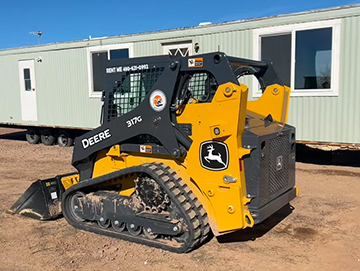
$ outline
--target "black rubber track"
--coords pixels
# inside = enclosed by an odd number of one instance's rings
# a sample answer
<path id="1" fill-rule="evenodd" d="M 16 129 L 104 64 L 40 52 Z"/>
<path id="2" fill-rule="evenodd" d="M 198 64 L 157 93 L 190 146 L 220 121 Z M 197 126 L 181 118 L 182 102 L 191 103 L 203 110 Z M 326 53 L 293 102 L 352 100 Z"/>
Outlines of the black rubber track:
<path id="1" fill-rule="evenodd" d="M 168 166 L 161 163 L 151 163 L 138 166 L 131 167 L 104 175 L 96 178 L 85 180 L 67 189 L 63 195 L 62 200 L 62 207 L 64 216 L 69 224 L 79 229 L 121 239 L 153 247 L 159 248 L 173 252 L 182 253 L 188 252 L 198 247 L 207 239 L 210 229 L 206 212 L 202 205 L 195 195 L 191 190 L 175 171 Z M 94 187 L 101 184 L 105 183 L 110 180 L 132 173 L 145 173 L 157 181 L 168 195 L 175 206 L 180 213 L 185 222 L 187 227 L 188 237 L 184 243 L 178 243 L 175 247 L 171 241 L 167 242 L 163 239 L 158 239 L 150 240 L 143 235 L 135 236 L 130 235 L 127 231 L 119 233 L 111 229 L 102 229 L 95 224 L 84 222 L 79 222 L 72 217 L 69 207 L 69 200 L 71 195 L 78 191 L 94 192 Z"/>

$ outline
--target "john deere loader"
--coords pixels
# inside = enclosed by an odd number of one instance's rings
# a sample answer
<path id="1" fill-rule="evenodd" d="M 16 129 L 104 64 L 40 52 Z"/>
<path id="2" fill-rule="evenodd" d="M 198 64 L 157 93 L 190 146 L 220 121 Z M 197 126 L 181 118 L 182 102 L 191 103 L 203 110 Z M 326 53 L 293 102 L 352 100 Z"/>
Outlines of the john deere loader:
<path id="1" fill-rule="evenodd" d="M 295 128 L 286 124 L 291 89 L 283 85 L 271 63 L 230 57 L 220 51 L 191 57 L 159 56 L 127 59 L 109 60 L 105 71 L 107 86 L 103 93 L 102 122 L 101 126 L 75 139 L 72 161 L 76 173 L 34 182 L 11 208 L 12 212 L 43 220 L 52 219 L 62 215 L 74 227 L 83 230 L 177 252 L 187 252 L 201 245 L 212 231 L 215 237 L 259 224 L 296 197 L 297 191 L 295 184 Z M 262 96 L 257 101 L 248 101 L 248 87 L 241 83 L 246 75 L 257 79 Z"/>

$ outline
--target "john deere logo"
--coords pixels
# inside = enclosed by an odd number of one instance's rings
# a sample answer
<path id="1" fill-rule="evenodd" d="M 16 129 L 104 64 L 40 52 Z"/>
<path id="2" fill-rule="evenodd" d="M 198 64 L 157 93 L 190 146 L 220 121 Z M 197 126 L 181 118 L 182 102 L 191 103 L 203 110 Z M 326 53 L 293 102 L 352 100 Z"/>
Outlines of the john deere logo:
<path id="1" fill-rule="evenodd" d="M 150 96 L 150 100 L 149 100 L 151 108 L 155 111 L 158 112 L 162 111 L 165 108 L 166 104 L 166 97 L 162 90 L 154 90 Z"/>
<path id="2" fill-rule="evenodd" d="M 200 144 L 200 156 L 201 166 L 209 170 L 216 171 L 220 171 L 226 169 L 228 166 L 229 158 L 229 154 L 227 145 L 225 143 L 216 141 L 207 141 Z"/>

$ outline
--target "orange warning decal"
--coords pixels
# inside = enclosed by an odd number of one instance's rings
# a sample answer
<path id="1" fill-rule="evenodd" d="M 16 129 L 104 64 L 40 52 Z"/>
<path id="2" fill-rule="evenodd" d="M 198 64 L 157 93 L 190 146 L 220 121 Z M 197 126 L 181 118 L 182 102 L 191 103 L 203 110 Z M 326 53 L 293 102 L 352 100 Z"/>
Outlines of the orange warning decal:
<path id="1" fill-rule="evenodd" d="M 146 145 L 140 145 L 140 152 L 143 153 L 152 153 L 152 146 Z"/>
<path id="2" fill-rule="evenodd" d="M 188 67 L 192 68 L 193 67 L 203 67 L 203 58 L 190 58 L 192 59 L 188 59 Z"/>

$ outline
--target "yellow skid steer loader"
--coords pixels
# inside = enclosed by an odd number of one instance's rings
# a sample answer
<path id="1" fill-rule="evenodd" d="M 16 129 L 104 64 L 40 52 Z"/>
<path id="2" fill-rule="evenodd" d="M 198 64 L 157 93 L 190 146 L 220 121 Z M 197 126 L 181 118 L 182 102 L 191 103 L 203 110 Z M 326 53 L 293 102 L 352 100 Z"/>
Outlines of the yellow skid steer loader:
<path id="1" fill-rule="evenodd" d="M 12 212 L 43 220 L 55 218 L 62 214 L 71 225 L 79 229 L 177 252 L 187 252 L 201 245 L 208 237 L 211 232 L 216 236 L 253 226 L 263 221 L 296 197 L 297 191 L 295 184 L 295 128 L 286 124 L 291 89 L 283 85 L 276 71 L 271 63 L 231 57 L 221 52 L 215 52 L 191 57 L 159 56 L 114 60 L 109 60 L 106 69 L 107 86 L 102 97 L 103 104 L 101 126 L 77 138 L 74 146 L 72 164 L 76 169 L 76 173 L 34 182 L 24 194 L 11 208 Z M 244 76 L 255 76 L 263 94 L 257 101 L 248 101 L 248 88 L 240 82 Z"/>

